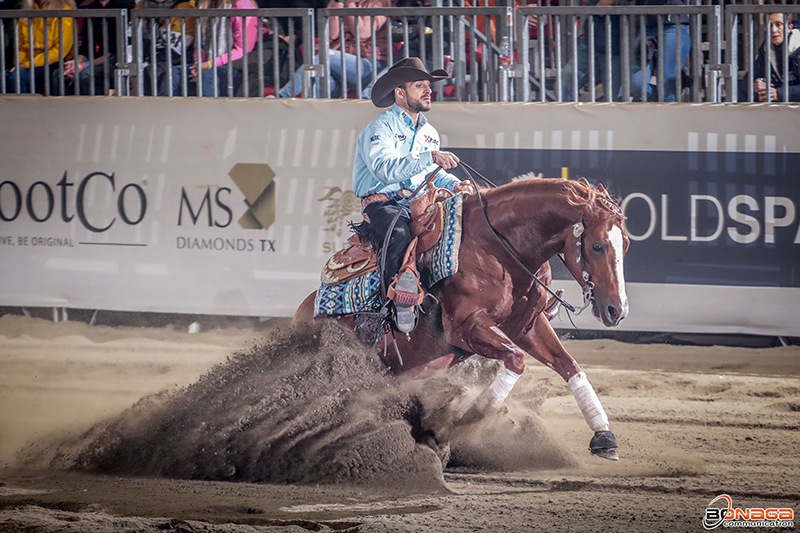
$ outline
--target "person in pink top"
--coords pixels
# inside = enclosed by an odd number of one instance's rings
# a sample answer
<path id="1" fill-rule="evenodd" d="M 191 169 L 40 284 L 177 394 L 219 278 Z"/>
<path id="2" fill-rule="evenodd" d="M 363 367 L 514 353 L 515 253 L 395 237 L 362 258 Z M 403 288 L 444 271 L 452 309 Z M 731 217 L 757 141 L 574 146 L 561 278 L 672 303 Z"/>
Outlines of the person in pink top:
<path id="1" fill-rule="evenodd" d="M 195 53 L 195 63 L 189 67 L 188 77 L 188 96 L 196 96 L 198 75 L 201 79 L 203 96 L 233 96 L 236 92 L 243 79 L 242 71 L 229 64 L 245 56 L 244 42 L 246 37 L 247 53 L 253 53 L 258 39 L 256 17 L 242 17 L 234 16 L 229 19 L 215 18 L 201 18 L 201 37 L 196 43 L 196 47 L 202 44 L 202 54 L 198 62 L 197 51 Z M 233 3 L 228 0 L 199 0 L 198 9 L 208 8 L 257 9 L 252 0 L 239 0 Z M 182 95 L 181 65 L 172 67 L 172 96 Z M 212 28 L 216 28 L 216 49 L 217 55 L 213 58 Z M 229 95 L 228 88 L 228 69 L 232 70 L 233 88 Z M 218 93 L 215 95 L 213 73 L 216 64 Z M 165 97 L 168 93 L 167 88 L 163 85 L 158 94 Z"/>
<path id="2" fill-rule="evenodd" d="M 371 38 L 373 30 L 370 16 L 344 16 L 344 39 L 341 39 L 339 17 L 330 17 L 329 22 L 331 43 L 329 55 L 331 95 L 336 96 L 339 90 L 344 91 L 357 89 L 357 65 L 356 46 L 360 47 L 361 60 L 362 90 L 361 98 L 370 99 L 372 76 L 372 49 Z M 381 73 L 387 65 L 388 45 L 386 26 L 388 21 L 387 17 L 377 16 L 374 19 L 376 47 L 374 51 L 376 58 L 376 72 Z M 326 6 L 330 8 L 377 8 L 392 7 L 391 0 L 348 0 L 344 3 L 333 0 Z M 294 89 L 291 81 L 280 90 L 279 95 L 283 98 L 290 98 L 301 92 L 303 77 L 303 66 L 296 71 L 294 78 Z M 346 71 L 347 87 L 341 87 L 342 83 L 343 71 Z M 341 51 L 342 41 L 344 41 L 344 63 Z M 358 18 L 358 38 L 356 34 L 356 18 Z M 315 90 L 315 96 L 319 97 L 319 85 Z"/>

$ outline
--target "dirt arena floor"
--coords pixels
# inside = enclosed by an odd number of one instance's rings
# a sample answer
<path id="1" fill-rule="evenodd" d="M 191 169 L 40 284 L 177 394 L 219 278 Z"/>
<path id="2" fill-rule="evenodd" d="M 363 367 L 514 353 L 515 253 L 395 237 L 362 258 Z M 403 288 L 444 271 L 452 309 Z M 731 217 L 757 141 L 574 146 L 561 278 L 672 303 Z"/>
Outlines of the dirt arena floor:
<path id="1" fill-rule="evenodd" d="M 701 531 L 705 510 L 716 496 L 727 493 L 738 508 L 800 508 L 800 346 L 767 349 L 626 344 L 608 340 L 570 341 L 564 343 L 587 373 L 607 411 L 620 445 L 618 463 L 591 457 L 586 449 L 591 435 L 566 384 L 554 372 L 529 359 L 527 369 L 504 405 L 473 425 L 454 427 L 448 421 L 494 378 L 498 366 L 473 357 L 460 367 L 426 380 L 409 381 L 388 376 L 374 357 L 333 327 L 290 337 L 283 322 L 253 330 L 204 328 L 197 334 L 171 328 L 114 328 L 5 315 L 0 320 L 0 532 L 283 532 L 330 531 L 365 532 L 678 532 Z M 449 453 L 449 463 L 443 471 L 440 459 Z"/>

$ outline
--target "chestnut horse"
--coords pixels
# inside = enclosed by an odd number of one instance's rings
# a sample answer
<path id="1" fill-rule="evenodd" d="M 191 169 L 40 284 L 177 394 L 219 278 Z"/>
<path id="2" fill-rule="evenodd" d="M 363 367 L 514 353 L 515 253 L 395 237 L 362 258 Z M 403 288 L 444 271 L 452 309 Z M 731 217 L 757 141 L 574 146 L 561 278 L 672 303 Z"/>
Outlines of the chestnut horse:
<path id="1" fill-rule="evenodd" d="M 503 370 L 472 406 L 469 413 L 482 413 L 490 403 L 504 401 L 525 368 L 525 353 L 556 371 L 570 386 L 587 423 L 594 432 L 589 449 L 593 454 L 617 461 L 617 444 L 600 401 L 581 368 L 565 349 L 549 322 L 551 315 L 544 311 L 553 303 L 543 285 L 549 285 L 552 280 L 548 260 L 561 253 L 566 266 L 581 286 L 594 315 L 607 326 L 616 326 L 629 312 L 623 272 L 623 258 L 630 243 L 621 225 L 624 218 L 618 206 L 602 186 L 594 187 L 585 180 L 534 179 L 516 182 L 466 195 L 463 200 L 462 235 L 457 273 L 436 283 L 428 292 L 436 298 L 426 298 L 417 328 L 409 335 L 384 336 L 377 348 L 395 373 L 424 374 L 456 364 L 472 353 L 504 362 Z M 313 321 L 314 293 L 301 304 L 295 315 L 294 325 Z M 353 317 L 342 317 L 342 322 L 353 327 Z"/>

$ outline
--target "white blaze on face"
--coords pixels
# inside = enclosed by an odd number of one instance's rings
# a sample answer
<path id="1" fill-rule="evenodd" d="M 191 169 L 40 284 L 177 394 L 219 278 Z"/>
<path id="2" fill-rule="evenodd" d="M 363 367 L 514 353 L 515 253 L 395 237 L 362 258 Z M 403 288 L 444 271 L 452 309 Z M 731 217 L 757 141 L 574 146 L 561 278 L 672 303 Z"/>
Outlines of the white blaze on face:
<path id="1" fill-rule="evenodd" d="M 624 247 L 622 230 L 618 225 L 614 225 L 608 232 L 608 238 L 614 251 L 615 257 L 615 269 L 617 280 L 619 295 L 619 300 L 622 306 L 621 312 L 623 317 L 627 315 L 628 308 L 628 304 L 625 292 L 625 283 L 623 269 L 623 251 Z"/>

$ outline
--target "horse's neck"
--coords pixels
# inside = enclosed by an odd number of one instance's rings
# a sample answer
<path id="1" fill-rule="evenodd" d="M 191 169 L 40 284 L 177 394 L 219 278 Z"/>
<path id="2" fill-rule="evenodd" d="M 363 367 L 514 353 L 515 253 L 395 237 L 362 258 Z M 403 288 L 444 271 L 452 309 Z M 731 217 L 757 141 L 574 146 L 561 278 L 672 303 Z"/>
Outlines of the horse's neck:
<path id="1" fill-rule="evenodd" d="M 583 217 L 581 207 L 570 204 L 564 192 L 563 182 L 559 181 L 552 183 L 531 184 L 530 189 L 522 187 L 510 187 L 503 192 L 499 188 L 496 192 L 502 192 L 497 199 L 500 209 L 497 208 L 498 226 L 503 228 L 502 233 L 522 256 L 531 264 L 541 265 L 555 255 L 563 251 L 568 230 Z"/>

